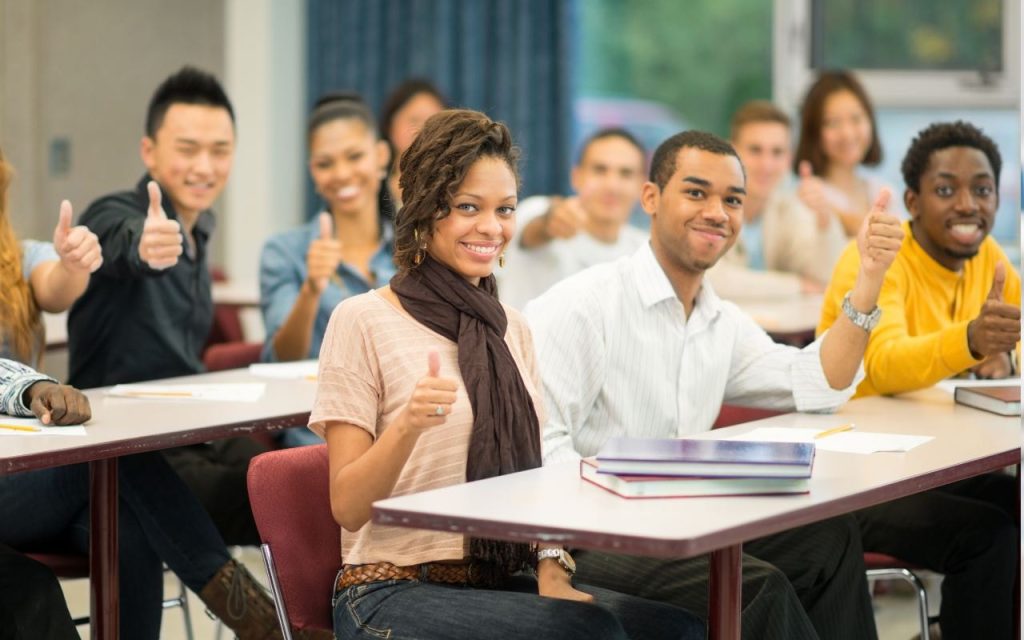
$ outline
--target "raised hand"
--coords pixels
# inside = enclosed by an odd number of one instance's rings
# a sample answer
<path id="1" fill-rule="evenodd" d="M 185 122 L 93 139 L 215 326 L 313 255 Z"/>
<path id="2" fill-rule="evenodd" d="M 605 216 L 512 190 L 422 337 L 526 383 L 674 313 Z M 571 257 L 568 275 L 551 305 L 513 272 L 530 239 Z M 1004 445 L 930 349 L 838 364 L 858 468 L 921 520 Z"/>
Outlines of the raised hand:
<path id="1" fill-rule="evenodd" d="M 826 195 L 824 181 L 813 175 L 811 163 L 805 160 L 800 162 L 798 169 L 799 179 L 797 194 L 800 199 L 811 211 L 815 213 L 819 229 L 826 229 L 832 216 L 832 208 Z"/>
<path id="2" fill-rule="evenodd" d="M 861 261 L 861 268 L 865 275 L 880 282 L 886 271 L 893 262 L 901 246 L 904 236 L 900 223 L 897 217 L 890 214 L 887 209 L 891 194 L 888 189 L 882 188 L 870 212 L 865 218 L 857 237 L 857 245 Z"/>
<path id="3" fill-rule="evenodd" d="M 307 281 L 315 293 L 320 293 L 325 289 L 330 278 L 336 273 L 338 266 L 342 260 L 342 243 L 334 237 L 332 220 L 330 214 L 323 212 L 319 217 L 320 236 L 311 242 L 307 254 Z"/>
<path id="4" fill-rule="evenodd" d="M 85 226 L 72 226 L 72 206 L 68 200 L 63 200 L 61 204 L 58 223 L 53 236 L 54 247 L 63 265 L 71 273 L 91 273 L 97 270 L 102 264 L 102 252 L 97 236 Z"/>
<path id="5" fill-rule="evenodd" d="M 429 351 L 428 356 L 428 370 L 426 375 L 418 381 L 413 393 L 404 410 L 405 417 L 407 424 L 414 432 L 418 433 L 445 423 L 456 398 L 457 383 L 453 379 L 440 377 L 440 355 L 435 351 Z"/>
<path id="6" fill-rule="evenodd" d="M 567 198 L 552 198 L 552 205 L 544 216 L 544 231 L 550 238 L 567 239 L 573 237 L 585 227 L 587 220 L 587 215 L 578 197 L 571 197 Z"/>
<path id="7" fill-rule="evenodd" d="M 45 380 L 32 385 L 26 390 L 24 399 L 26 404 L 33 413 L 43 424 L 52 425 L 72 425 L 84 423 L 91 418 L 91 409 L 87 397 L 78 390 L 68 385 L 60 385 Z"/>
<path id="8" fill-rule="evenodd" d="M 968 324 L 967 335 L 969 349 L 976 358 L 988 357 L 1013 350 L 1020 340 L 1021 330 L 1021 312 L 1018 306 L 1004 302 L 1002 296 L 1006 275 L 1005 264 L 999 261 L 995 267 L 992 286 L 978 316 Z"/>
<path id="9" fill-rule="evenodd" d="M 150 181 L 147 185 L 150 203 L 139 243 L 139 256 L 151 269 L 162 270 L 175 266 L 183 250 L 183 237 L 180 224 L 176 221 L 168 219 L 163 209 L 160 189 L 155 181 Z"/>

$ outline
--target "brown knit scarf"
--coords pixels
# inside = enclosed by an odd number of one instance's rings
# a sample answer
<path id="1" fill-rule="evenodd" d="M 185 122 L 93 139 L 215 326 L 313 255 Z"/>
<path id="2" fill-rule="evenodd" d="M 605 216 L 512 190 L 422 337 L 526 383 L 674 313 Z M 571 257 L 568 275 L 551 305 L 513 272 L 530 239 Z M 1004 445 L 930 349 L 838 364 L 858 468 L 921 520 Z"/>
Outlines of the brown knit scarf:
<path id="1" fill-rule="evenodd" d="M 474 286 L 465 279 L 427 254 L 421 264 L 393 278 L 390 285 L 406 311 L 428 328 L 457 343 L 459 367 L 473 411 L 473 426 L 468 452 L 466 478 L 471 481 L 539 467 L 541 462 L 539 421 L 531 399 L 504 337 L 508 321 L 504 310 L 496 296 L 494 275 L 481 279 L 479 286 Z M 528 544 L 472 539 L 470 548 L 471 558 L 480 562 L 483 571 L 490 567 L 501 575 L 509 575 L 536 563 Z"/>

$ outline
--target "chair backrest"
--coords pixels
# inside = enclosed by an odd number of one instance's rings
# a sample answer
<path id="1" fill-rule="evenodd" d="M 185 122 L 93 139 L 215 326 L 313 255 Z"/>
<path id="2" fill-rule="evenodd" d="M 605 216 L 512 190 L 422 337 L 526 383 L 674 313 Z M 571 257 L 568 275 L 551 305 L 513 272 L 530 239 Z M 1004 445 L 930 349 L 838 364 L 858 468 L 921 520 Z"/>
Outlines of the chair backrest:
<path id="1" fill-rule="evenodd" d="M 784 411 L 747 407 L 736 405 L 722 404 L 719 415 L 714 423 L 712 428 L 720 428 L 771 417 L 785 413 Z"/>
<path id="2" fill-rule="evenodd" d="M 334 521 L 330 508 L 327 445 L 316 445 L 268 452 L 252 459 L 248 473 L 248 487 L 253 514 L 262 541 L 271 548 L 286 611 L 292 625 L 297 628 L 332 628 L 331 596 L 335 577 L 341 566 L 340 543 L 340 526 Z"/>
<path id="3" fill-rule="evenodd" d="M 251 364 L 259 362 L 263 345 L 259 343 L 241 342 L 224 342 L 209 346 L 203 353 L 203 361 L 206 368 L 209 372 L 246 367 Z"/>

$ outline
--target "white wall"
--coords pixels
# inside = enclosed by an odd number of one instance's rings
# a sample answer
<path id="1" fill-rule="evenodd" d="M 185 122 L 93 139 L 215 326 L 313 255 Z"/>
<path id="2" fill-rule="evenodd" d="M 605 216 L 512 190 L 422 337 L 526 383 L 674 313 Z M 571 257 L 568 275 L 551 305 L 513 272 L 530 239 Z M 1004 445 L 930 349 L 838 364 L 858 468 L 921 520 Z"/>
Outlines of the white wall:
<path id="1" fill-rule="evenodd" d="M 295 226 L 303 220 L 303 189 L 305 172 L 305 2 L 286 0 L 225 0 L 225 86 L 235 105 L 238 123 L 237 152 L 232 177 L 228 185 L 221 217 L 222 240 L 225 244 L 224 265 L 230 279 L 253 280 L 258 275 L 258 255 L 264 241 L 272 233 Z"/>

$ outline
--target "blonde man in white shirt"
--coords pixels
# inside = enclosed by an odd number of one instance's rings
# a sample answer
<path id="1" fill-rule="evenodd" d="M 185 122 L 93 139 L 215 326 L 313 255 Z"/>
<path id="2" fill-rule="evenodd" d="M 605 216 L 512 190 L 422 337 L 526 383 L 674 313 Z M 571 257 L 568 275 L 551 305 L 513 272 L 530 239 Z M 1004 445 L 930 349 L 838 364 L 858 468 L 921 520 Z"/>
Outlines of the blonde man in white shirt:
<path id="1" fill-rule="evenodd" d="M 650 242 L 629 257 L 585 271 L 558 284 L 527 306 L 526 314 L 533 330 L 550 415 L 544 430 L 544 463 L 594 455 L 609 436 L 677 437 L 709 430 L 723 401 L 786 410 L 829 411 L 848 400 L 863 375 L 861 363 L 869 332 L 877 320 L 876 301 L 884 276 L 903 239 L 898 220 L 886 212 L 887 200 L 880 197 L 857 237 L 863 264 L 848 299 L 846 314 L 823 336 L 803 350 L 774 343 L 752 320 L 731 303 L 721 300 L 703 276 L 735 242 L 742 226 L 746 180 L 740 160 L 731 145 L 710 134 L 690 131 L 673 136 L 658 148 L 640 200 L 652 220 Z M 856 524 L 845 516 L 745 544 L 743 638 L 817 638 L 862 640 L 876 637 Z M 695 613 L 707 611 L 707 559 L 665 560 L 581 551 L 577 557 L 580 575 L 592 583 L 679 605 Z"/>
<path id="2" fill-rule="evenodd" d="M 647 241 L 648 232 L 628 225 L 628 220 L 639 199 L 644 179 L 646 153 L 640 142 L 626 130 L 619 128 L 598 130 L 583 143 L 578 160 L 571 173 L 571 182 L 576 195 L 568 197 L 552 196 L 535 196 L 522 201 L 517 208 L 517 216 L 521 230 L 506 249 L 505 267 L 495 271 L 500 298 L 503 302 L 518 309 L 562 279 L 597 264 L 611 261 L 630 254 Z"/>
<path id="3" fill-rule="evenodd" d="M 837 259 L 848 240 L 840 225 L 829 225 L 830 218 L 822 219 L 802 203 L 794 191 L 783 184 L 793 161 L 790 118 L 770 101 L 754 100 L 745 104 L 734 114 L 731 125 L 731 141 L 745 169 L 747 194 L 744 206 L 744 224 L 735 244 L 707 274 L 717 293 L 725 299 L 734 300 L 775 298 L 822 292 Z"/>

